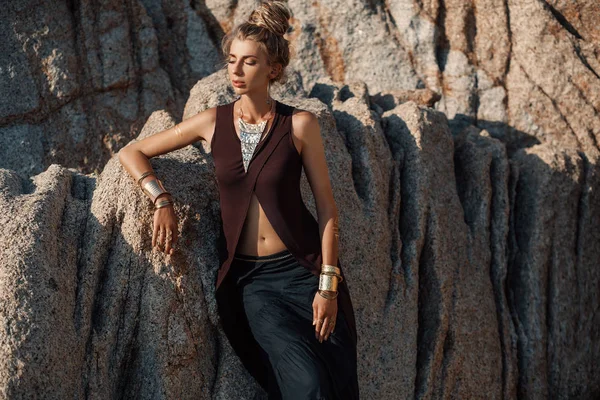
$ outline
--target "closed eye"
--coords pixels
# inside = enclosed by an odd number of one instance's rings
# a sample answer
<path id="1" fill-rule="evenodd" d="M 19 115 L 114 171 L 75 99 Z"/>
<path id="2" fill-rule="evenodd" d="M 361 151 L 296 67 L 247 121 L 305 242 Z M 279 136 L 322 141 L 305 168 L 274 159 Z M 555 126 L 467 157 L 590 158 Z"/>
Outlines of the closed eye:
<path id="1" fill-rule="evenodd" d="M 253 62 L 249 62 L 251 63 L 245 63 L 248 65 L 254 65 L 257 63 Z M 236 62 L 234 61 L 229 61 L 229 64 Z"/>

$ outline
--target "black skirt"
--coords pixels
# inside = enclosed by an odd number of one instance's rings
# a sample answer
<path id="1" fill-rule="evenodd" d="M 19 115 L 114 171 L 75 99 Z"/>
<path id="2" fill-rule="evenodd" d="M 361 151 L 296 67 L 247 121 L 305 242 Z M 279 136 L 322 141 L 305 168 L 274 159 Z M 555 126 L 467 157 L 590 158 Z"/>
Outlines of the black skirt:
<path id="1" fill-rule="evenodd" d="M 224 283 L 225 287 L 218 299 L 223 327 L 234 349 L 246 367 L 268 393 L 269 399 L 298 400 L 326 399 L 330 400 L 339 399 L 350 400 L 359 398 L 357 374 L 357 354 L 351 338 L 348 323 L 339 306 L 334 330 L 327 340 L 320 343 L 315 335 L 312 304 L 318 288 L 319 278 L 299 263 L 287 249 L 280 252 L 264 256 L 250 256 L 236 253 Z"/>

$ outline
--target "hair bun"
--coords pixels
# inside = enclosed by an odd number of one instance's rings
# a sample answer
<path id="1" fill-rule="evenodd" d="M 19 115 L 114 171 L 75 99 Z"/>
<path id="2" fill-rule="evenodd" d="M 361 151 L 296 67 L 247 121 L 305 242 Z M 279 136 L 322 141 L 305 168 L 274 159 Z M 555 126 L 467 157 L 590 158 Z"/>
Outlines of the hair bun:
<path id="1" fill-rule="evenodd" d="M 290 10 L 284 2 L 280 1 L 267 1 L 261 3 L 259 7 L 252 11 L 248 19 L 249 23 L 265 28 L 276 35 L 283 36 L 288 30 L 290 25 L 288 20 L 290 19 L 292 15 Z"/>

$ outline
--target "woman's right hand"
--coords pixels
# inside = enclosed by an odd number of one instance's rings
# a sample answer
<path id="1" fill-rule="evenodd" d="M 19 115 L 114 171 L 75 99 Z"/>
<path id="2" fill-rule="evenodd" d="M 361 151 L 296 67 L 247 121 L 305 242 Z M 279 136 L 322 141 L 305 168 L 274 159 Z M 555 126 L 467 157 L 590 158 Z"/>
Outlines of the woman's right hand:
<path id="1" fill-rule="evenodd" d="M 152 242 L 152 247 L 157 250 L 163 252 L 168 255 L 172 255 L 174 251 L 173 246 L 177 243 L 178 235 L 178 227 L 177 218 L 172 204 L 155 210 L 154 213 L 154 224 Z"/>

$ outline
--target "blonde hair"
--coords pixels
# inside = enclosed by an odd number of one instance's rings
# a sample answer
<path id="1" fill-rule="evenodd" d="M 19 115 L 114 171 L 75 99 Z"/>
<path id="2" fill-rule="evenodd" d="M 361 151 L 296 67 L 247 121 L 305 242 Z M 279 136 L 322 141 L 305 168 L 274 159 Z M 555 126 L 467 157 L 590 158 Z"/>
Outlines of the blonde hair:
<path id="1" fill-rule="evenodd" d="M 290 43 L 284 36 L 290 27 L 289 20 L 292 16 L 291 10 L 283 1 L 263 1 L 258 8 L 252 11 L 247 21 L 241 23 L 236 26 L 227 34 L 222 38 L 221 47 L 223 59 L 223 68 L 227 67 L 231 45 L 234 39 L 245 40 L 253 40 L 257 42 L 267 55 L 267 60 L 269 65 L 282 64 L 282 69 L 276 77 L 271 79 L 271 82 L 285 83 L 287 78 L 284 72 L 290 61 L 291 56 Z"/>

